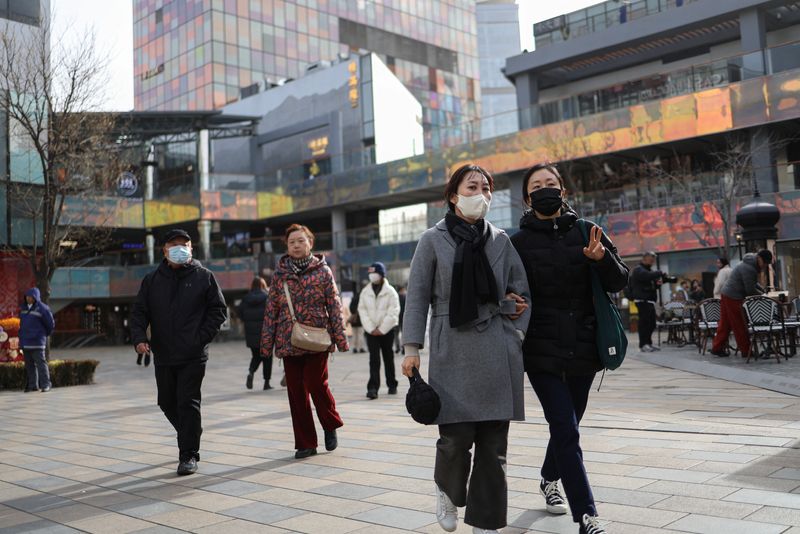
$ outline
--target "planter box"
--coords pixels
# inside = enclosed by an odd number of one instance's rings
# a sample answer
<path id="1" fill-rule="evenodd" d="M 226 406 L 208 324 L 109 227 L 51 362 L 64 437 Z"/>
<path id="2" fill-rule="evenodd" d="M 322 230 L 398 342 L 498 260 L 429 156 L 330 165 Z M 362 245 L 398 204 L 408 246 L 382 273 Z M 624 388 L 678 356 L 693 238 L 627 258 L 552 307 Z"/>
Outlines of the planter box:
<path id="1" fill-rule="evenodd" d="M 93 383 L 93 376 L 99 362 L 95 360 L 50 360 L 48 364 L 52 386 L 59 387 L 89 384 Z M 0 363 L 0 390 L 25 389 L 27 381 L 27 377 L 24 362 Z"/>

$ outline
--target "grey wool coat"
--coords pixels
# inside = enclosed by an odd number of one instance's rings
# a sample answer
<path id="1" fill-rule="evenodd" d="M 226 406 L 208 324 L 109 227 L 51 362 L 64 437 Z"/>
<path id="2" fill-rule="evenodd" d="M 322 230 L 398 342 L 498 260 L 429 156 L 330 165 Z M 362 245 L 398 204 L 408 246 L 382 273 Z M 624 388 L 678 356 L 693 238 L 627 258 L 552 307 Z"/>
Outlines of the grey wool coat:
<path id="1" fill-rule="evenodd" d="M 521 338 L 516 330 L 526 333 L 530 316 L 530 308 L 515 322 L 500 314 L 496 303 L 479 304 L 479 317 L 472 323 L 451 329 L 449 322 L 449 298 L 456 245 L 443 220 L 422 234 L 412 260 L 408 285 L 404 318 L 403 343 L 424 346 L 427 317 L 431 310 L 428 382 L 439 395 L 442 405 L 436 424 L 501 420 L 524 420 L 524 376 Z M 530 295 L 525 269 L 507 234 L 487 222 L 489 237 L 484 249 L 497 283 L 497 293 L 503 298 L 506 293 L 513 292 L 524 297 L 530 305 Z"/>

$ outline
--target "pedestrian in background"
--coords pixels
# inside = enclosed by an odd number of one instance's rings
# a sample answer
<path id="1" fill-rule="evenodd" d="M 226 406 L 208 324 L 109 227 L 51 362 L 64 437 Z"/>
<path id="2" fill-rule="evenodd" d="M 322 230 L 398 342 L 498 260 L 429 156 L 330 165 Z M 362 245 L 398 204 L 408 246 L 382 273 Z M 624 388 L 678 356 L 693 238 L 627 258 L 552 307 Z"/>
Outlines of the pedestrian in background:
<path id="1" fill-rule="evenodd" d="M 542 407 L 549 426 L 550 436 L 541 471 L 539 490 L 545 499 L 547 511 L 563 515 L 568 511 L 557 482 L 562 481 L 574 522 L 579 524 L 580 534 L 598 534 L 603 533 L 583 460 L 579 425 L 587 407 L 589 392 L 596 373 L 603 369 L 596 342 L 597 326 L 592 284 L 592 271 L 598 274 L 605 292 L 619 292 L 628 284 L 628 269 L 600 227 L 579 218 L 566 202 L 565 182 L 554 165 L 543 163 L 530 168 L 523 177 L 522 195 L 529 209 L 520 220 L 521 229 L 511 239 L 522 260 L 533 299 L 532 315 L 523 346 L 525 370 Z M 585 232 L 578 225 L 585 225 Z"/>
<path id="2" fill-rule="evenodd" d="M 705 293 L 703 288 L 699 281 L 694 278 L 691 283 L 691 286 L 689 294 L 689 299 L 694 302 L 698 303 L 705 299 Z"/>
<path id="3" fill-rule="evenodd" d="M 773 260 L 773 254 L 768 250 L 764 249 L 756 253 L 748 253 L 732 272 L 721 292 L 721 316 L 713 342 L 711 353 L 720 357 L 728 357 L 729 353 L 727 348 L 729 335 L 733 331 L 741 356 L 747 358 L 750 352 L 750 341 L 748 331 L 743 312 L 743 303 L 745 298 L 764 293 L 764 289 L 758 283 L 758 278 L 760 273 L 767 271 Z"/>
<path id="4" fill-rule="evenodd" d="M 332 451 L 338 447 L 337 428 L 344 426 L 328 383 L 328 356 L 336 347 L 341 353 L 349 350 L 344 325 L 341 303 L 331 270 L 321 254 L 312 254 L 314 235 L 308 227 L 296 223 L 287 228 L 284 238 L 288 253 L 281 257 L 270 285 L 261 340 L 261 354 L 265 358 L 273 353 L 284 362 L 286 384 L 295 439 L 296 459 L 306 458 L 317 453 L 317 436 L 309 399 L 313 400 L 316 412 L 324 431 L 325 450 Z M 310 327 L 325 328 L 330 336 L 331 344 L 326 351 L 312 352 L 292 345 L 292 333 L 295 322 Z"/>
<path id="5" fill-rule="evenodd" d="M 448 532 L 456 531 L 458 520 L 457 507 L 467 506 L 463 522 L 473 527 L 473 532 L 496 532 L 507 524 L 506 456 L 510 420 L 524 420 L 524 376 L 521 347 L 522 337 L 528 325 L 530 296 L 523 266 L 506 233 L 485 220 L 495 187 L 491 175 L 480 167 L 466 164 L 455 171 L 447 183 L 445 195 L 449 210 L 444 219 L 422 234 L 411 262 L 404 322 L 404 344 L 406 355 L 402 365 L 403 374 L 411 378 L 413 367 L 420 368 L 419 351 L 424 345 L 428 313 L 430 309 L 429 383 L 440 397 L 441 409 L 435 422 L 439 427 L 434 474 L 438 525 Z M 501 298 L 510 305 L 511 310 L 500 313 Z M 470 465 L 473 445 L 475 461 Z"/>
<path id="6" fill-rule="evenodd" d="M 634 268 L 630 276 L 633 298 L 639 312 L 638 333 L 640 350 L 644 352 L 653 352 L 661 350 L 657 347 L 653 346 L 652 335 L 656 327 L 656 312 L 655 307 L 658 300 L 658 290 L 663 283 L 664 273 L 653 269 L 657 255 L 653 252 L 645 252 L 640 264 Z"/>
<path id="7" fill-rule="evenodd" d="M 721 298 L 722 289 L 724 288 L 732 272 L 732 269 L 729 264 L 729 261 L 726 257 L 722 256 L 718 258 L 716 263 L 718 268 L 718 272 L 715 278 L 713 294 L 714 298 Z"/>
<path id="8" fill-rule="evenodd" d="M 55 325 L 54 317 L 49 307 L 41 301 L 39 288 L 34 287 L 25 292 L 25 301 L 20 310 L 20 326 L 18 335 L 20 346 L 23 352 L 27 379 L 25 392 L 37 391 L 49 392 L 51 388 L 49 369 L 45 354 L 47 343 L 47 339 L 53 332 Z"/>
<path id="9" fill-rule="evenodd" d="M 381 355 L 383 360 L 385 375 L 389 395 L 397 394 L 397 384 L 393 352 L 394 329 L 399 324 L 400 304 L 397 292 L 386 279 L 386 269 L 383 263 L 375 262 L 368 269 L 370 284 L 363 289 L 359 298 L 358 311 L 365 333 L 369 355 L 370 375 L 367 386 L 367 399 L 377 399 L 380 383 Z"/>
<path id="10" fill-rule="evenodd" d="M 212 272 L 192 258 L 191 238 L 184 230 L 176 229 L 166 232 L 163 248 L 164 259 L 156 270 L 146 275 L 142 282 L 131 316 L 131 335 L 137 354 L 153 353 L 159 406 L 176 431 L 179 450 L 178 475 L 188 475 L 196 472 L 202 431 L 201 416 L 201 388 L 208 358 L 208 347 L 227 317 L 227 307 L 221 290 Z M 149 326 L 151 336 L 149 340 L 146 332 Z"/>
<path id="11" fill-rule="evenodd" d="M 351 327 L 351 332 L 352 344 L 351 349 L 353 353 L 361 353 L 365 352 L 363 345 L 365 341 L 363 329 L 358 310 L 359 299 L 360 291 L 355 291 L 349 305 L 350 316 L 348 320 Z"/>
<path id="12" fill-rule="evenodd" d="M 268 289 L 265 279 L 257 277 L 251 282 L 251 290 L 243 298 L 239 307 L 239 315 L 244 324 L 246 345 L 251 351 L 251 357 L 246 380 L 246 389 L 253 389 L 254 373 L 258 370 L 259 365 L 263 363 L 262 373 L 264 382 L 263 390 L 272 389 L 270 383 L 272 367 L 272 354 L 262 359 L 260 342 L 267 300 Z"/>

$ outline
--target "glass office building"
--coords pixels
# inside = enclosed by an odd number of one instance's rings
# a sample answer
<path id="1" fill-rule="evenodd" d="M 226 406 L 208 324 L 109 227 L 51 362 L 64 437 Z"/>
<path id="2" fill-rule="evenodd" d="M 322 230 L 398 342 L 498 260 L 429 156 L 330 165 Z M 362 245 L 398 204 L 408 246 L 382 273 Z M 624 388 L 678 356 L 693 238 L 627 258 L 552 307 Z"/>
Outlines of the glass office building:
<path id="1" fill-rule="evenodd" d="M 134 21 L 135 109 L 140 110 L 194 110 L 219 108 L 263 86 L 297 78 L 320 62 L 330 61 L 354 51 L 364 50 L 376 53 L 423 105 L 423 119 L 429 147 L 462 142 L 471 130 L 465 123 L 478 118 L 480 93 L 475 3 L 471 0 L 134 0 Z"/>

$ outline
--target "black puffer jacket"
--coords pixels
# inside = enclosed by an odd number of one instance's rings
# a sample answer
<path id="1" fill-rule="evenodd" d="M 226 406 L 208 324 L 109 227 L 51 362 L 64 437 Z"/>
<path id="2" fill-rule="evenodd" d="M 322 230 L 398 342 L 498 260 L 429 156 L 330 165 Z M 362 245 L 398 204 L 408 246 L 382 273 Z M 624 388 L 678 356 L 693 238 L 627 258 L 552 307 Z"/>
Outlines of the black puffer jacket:
<path id="1" fill-rule="evenodd" d="M 540 220 L 531 212 L 527 212 L 521 220 L 521 229 L 511 239 L 525 266 L 532 296 L 532 317 L 523 346 L 525 369 L 529 372 L 544 372 L 560 376 L 592 374 L 602 369 L 596 346 L 596 321 L 594 313 L 590 269 L 597 269 L 605 291 L 614 292 L 622 290 L 627 284 L 628 268 L 622 261 L 611 241 L 604 234 L 602 241 L 607 250 L 603 259 L 597 263 L 589 259 L 583 253 L 586 242 L 576 223 L 578 219 L 574 213 L 569 213 L 552 220 Z"/>
<path id="2" fill-rule="evenodd" d="M 164 259 L 156 270 L 146 275 L 142 282 L 131 316 L 131 337 L 134 345 L 148 341 L 146 332 L 149 325 L 151 329 L 150 345 L 153 352 L 155 365 L 178 365 L 196 361 L 205 362 L 208 358 L 208 345 L 217 334 L 227 315 L 227 307 L 221 290 L 212 272 L 195 260 L 178 269 L 172 269 Z"/>
<path id="3" fill-rule="evenodd" d="M 238 309 L 239 315 L 244 324 L 246 344 L 248 348 L 260 348 L 260 342 L 262 329 L 264 321 L 264 315 L 267 302 L 267 292 L 258 289 L 251 291 L 244 296 Z"/>

